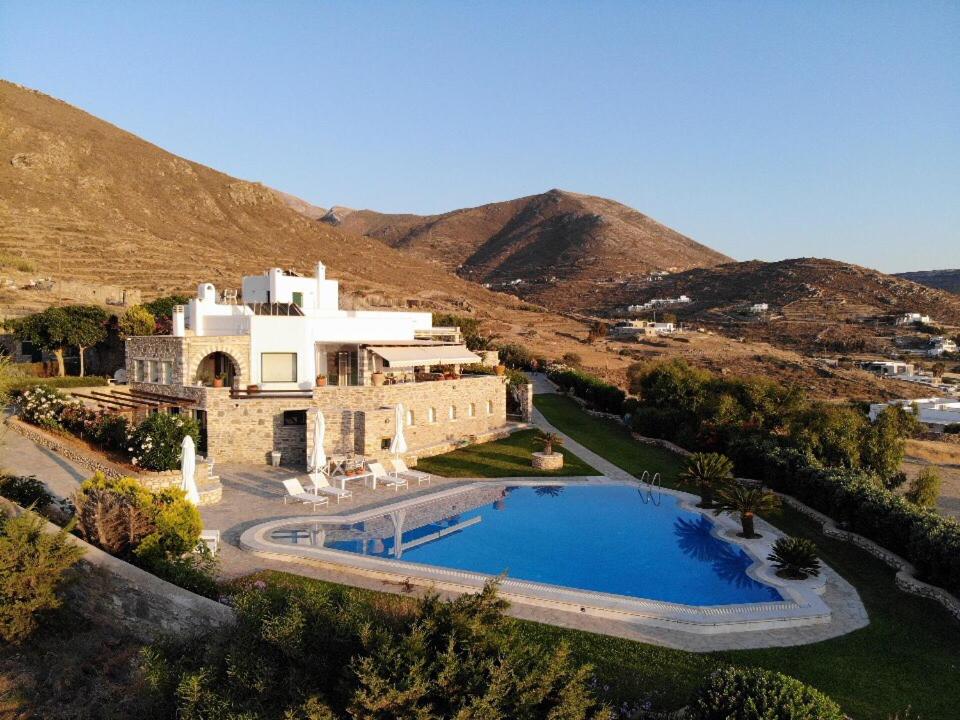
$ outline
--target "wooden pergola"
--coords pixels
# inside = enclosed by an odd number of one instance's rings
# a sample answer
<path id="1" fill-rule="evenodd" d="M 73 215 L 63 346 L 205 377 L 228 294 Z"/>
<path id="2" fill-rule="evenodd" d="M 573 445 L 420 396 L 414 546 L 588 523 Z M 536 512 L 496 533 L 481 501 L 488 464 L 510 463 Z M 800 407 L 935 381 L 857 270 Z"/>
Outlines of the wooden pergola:
<path id="1" fill-rule="evenodd" d="M 82 392 L 76 391 L 72 393 L 73 397 L 79 398 L 96 404 L 98 408 L 110 412 L 134 416 L 148 414 L 152 412 L 167 412 L 174 408 L 181 409 L 188 409 L 197 407 L 196 401 L 175 396 L 136 390 L 121 391 L 113 390 L 106 391 L 90 389 Z"/>

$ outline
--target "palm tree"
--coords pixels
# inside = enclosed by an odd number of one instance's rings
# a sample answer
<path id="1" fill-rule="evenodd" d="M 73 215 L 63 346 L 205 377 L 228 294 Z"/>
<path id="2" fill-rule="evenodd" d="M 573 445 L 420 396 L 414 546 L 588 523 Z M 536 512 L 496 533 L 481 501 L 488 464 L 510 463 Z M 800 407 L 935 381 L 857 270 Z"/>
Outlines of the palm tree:
<path id="1" fill-rule="evenodd" d="M 564 437 L 557 433 L 541 430 L 540 429 L 534 441 L 543 446 L 543 450 L 544 454 L 549 455 L 553 454 L 553 446 L 562 446 L 564 442 Z"/>
<path id="2" fill-rule="evenodd" d="M 742 526 L 742 536 L 746 538 L 760 537 L 754 530 L 754 515 L 772 510 L 779 506 L 780 500 L 774 493 L 770 492 L 759 486 L 749 486 L 734 482 L 721 489 L 718 494 L 718 502 L 714 512 L 717 516 L 723 512 L 739 515 Z"/>
<path id="3" fill-rule="evenodd" d="M 694 453 L 688 459 L 687 466 L 680 475 L 681 481 L 698 486 L 700 491 L 701 499 L 699 507 L 712 507 L 714 489 L 723 482 L 733 477 L 733 465 L 729 458 L 721 454 L 715 453 Z"/>

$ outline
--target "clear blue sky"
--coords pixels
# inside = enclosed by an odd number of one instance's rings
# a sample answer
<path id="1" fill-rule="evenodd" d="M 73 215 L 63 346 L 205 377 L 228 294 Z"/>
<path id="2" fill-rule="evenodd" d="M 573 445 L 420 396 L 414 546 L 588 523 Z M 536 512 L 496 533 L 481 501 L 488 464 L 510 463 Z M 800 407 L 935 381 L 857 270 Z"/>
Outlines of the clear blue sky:
<path id="1" fill-rule="evenodd" d="M 0 76 L 57 96 L 186 158 L 299 195 L 321 206 L 337 204 L 395 212 L 436 212 L 560 188 L 615 198 L 739 259 L 829 256 L 891 271 L 960 266 L 960 2 L 492 2 L 57 2 L 0 0 Z"/>

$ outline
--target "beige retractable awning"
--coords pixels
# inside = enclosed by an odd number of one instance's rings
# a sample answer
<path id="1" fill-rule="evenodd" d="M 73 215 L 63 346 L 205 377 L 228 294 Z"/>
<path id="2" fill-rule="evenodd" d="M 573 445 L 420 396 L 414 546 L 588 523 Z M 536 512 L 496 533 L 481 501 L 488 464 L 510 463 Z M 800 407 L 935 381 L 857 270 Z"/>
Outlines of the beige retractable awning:
<path id="1" fill-rule="evenodd" d="M 481 358 L 467 349 L 465 345 L 435 345 L 431 346 L 370 346 L 370 350 L 383 359 L 389 368 L 405 368 L 446 364 L 471 364 L 481 362 Z"/>

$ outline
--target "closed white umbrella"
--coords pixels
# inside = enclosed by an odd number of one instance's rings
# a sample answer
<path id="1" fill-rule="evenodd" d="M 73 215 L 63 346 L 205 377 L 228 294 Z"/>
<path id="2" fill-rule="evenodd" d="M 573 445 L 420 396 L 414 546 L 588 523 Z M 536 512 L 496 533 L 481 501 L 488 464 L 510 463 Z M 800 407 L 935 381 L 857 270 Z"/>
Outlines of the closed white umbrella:
<path id="1" fill-rule="evenodd" d="M 196 455 L 194 442 L 191 436 L 187 435 L 184 439 L 182 445 L 181 469 L 182 479 L 182 483 L 181 487 L 185 491 L 187 500 L 195 505 L 199 504 L 200 498 L 195 476 L 196 464 Z"/>
<path id="2" fill-rule="evenodd" d="M 325 425 L 325 419 L 322 411 L 318 409 L 315 414 L 315 418 L 313 438 L 313 444 L 309 464 L 309 472 L 314 473 L 319 473 L 325 468 L 327 461 L 324 449 Z"/>
<path id="3" fill-rule="evenodd" d="M 389 449 L 392 454 L 399 455 L 407 452 L 408 447 L 404 435 L 404 412 L 402 404 L 398 403 L 395 409 L 395 433 L 391 441 Z"/>

